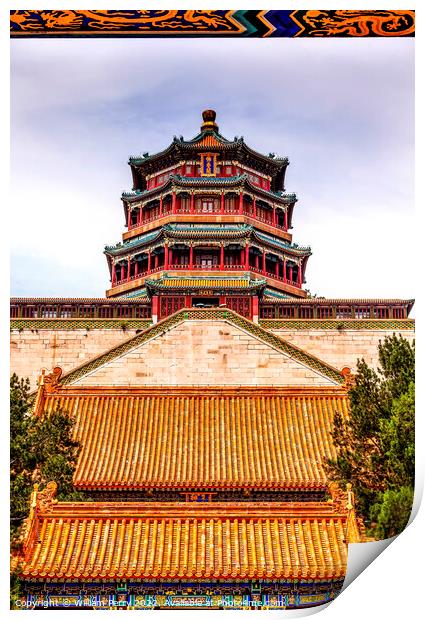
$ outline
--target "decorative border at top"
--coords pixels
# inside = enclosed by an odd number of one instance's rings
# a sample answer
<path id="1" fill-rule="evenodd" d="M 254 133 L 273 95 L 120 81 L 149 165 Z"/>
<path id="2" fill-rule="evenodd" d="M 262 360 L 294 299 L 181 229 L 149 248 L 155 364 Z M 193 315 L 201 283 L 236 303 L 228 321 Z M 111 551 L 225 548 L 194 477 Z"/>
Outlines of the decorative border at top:
<path id="1" fill-rule="evenodd" d="M 40 37 L 141 37 L 161 36 L 188 37 L 192 36 L 259 37 L 388 37 L 415 36 L 415 11 L 396 10 L 266 10 L 14 10 L 10 12 L 11 38 Z"/>

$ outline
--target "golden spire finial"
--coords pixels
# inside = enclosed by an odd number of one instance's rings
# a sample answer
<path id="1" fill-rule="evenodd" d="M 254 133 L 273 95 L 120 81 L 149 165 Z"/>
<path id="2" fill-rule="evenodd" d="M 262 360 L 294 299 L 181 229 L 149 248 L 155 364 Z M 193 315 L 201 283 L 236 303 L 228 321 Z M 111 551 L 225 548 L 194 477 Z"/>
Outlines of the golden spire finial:
<path id="1" fill-rule="evenodd" d="M 216 113 L 215 111 L 211 109 L 207 109 L 202 112 L 203 123 L 201 126 L 201 131 L 208 129 L 213 129 L 217 131 L 218 131 L 218 127 L 216 123 L 215 122 L 216 117 Z"/>

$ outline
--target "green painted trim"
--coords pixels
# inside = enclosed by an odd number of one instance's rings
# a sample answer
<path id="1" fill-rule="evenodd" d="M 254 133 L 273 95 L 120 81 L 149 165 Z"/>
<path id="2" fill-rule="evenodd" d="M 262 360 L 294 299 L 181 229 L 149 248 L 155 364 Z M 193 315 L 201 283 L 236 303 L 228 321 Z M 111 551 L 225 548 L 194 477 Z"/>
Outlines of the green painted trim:
<path id="1" fill-rule="evenodd" d="M 260 319 L 259 324 L 263 327 L 270 330 L 280 329 L 297 330 L 319 329 L 334 330 L 414 330 L 415 324 L 415 319 L 378 319 L 374 320 L 364 319 L 342 320 L 322 319 Z"/>
<path id="2" fill-rule="evenodd" d="M 107 319 L 90 318 L 86 319 L 12 319 L 10 322 L 10 330 L 29 330 L 33 331 L 40 330 L 70 330 L 83 329 L 87 330 L 108 329 L 145 329 L 151 325 L 151 319 L 128 319 L 124 318 L 118 319 Z"/>
<path id="3" fill-rule="evenodd" d="M 260 340 L 305 365 L 327 377 L 336 383 L 340 384 L 344 383 L 344 378 L 338 370 L 325 362 L 293 345 L 260 326 L 228 309 L 194 309 L 186 308 L 179 311 L 115 347 L 64 375 L 60 381 L 62 385 L 71 384 L 83 376 L 102 366 L 108 362 L 121 356 L 131 350 L 152 339 L 184 321 L 205 320 L 223 320 L 244 330 Z"/>

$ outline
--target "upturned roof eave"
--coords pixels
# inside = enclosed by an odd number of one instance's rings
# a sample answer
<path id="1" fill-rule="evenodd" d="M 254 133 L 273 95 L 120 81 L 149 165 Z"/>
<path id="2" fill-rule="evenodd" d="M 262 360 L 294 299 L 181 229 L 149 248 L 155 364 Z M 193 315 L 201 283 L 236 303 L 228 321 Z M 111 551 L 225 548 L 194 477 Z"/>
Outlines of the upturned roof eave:
<path id="1" fill-rule="evenodd" d="M 206 190 L 218 187 L 234 186 L 238 188 L 247 186 L 250 191 L 255 192 L 266 197 L 268 200 L 286 205 L 294 204 L 297 200 L 296 193 L 285 193 L 281 195 L 269 191 L 252 184 L 246 173 L 232 177 L 184 177 L 180 175 L 170 175 L 169 179 L 162 185 L 148 190 L 133 192 L 123 192 L 120 199 L 125 203 L 133 203 L 148 197 L 154 198 L 156 194 L 160 194 L 168 190 L 172 187 L 184 187 L 198 189 L 204 184 Z"/>
<path id="2" fill-rule="evenodd" d="M 276 174 L 281 170 L 289 165 L 289 161 L 288 157 L 272 157 L 269 155 L 265 155 L 248 146 L 242 137 L 232 141 L 228 140 L 217 131 L 207 130 L 203 130 L 191 140 L 180 140 L 175 138 L 169 146 L 155 154 L 144 156 L 130 156 L 128 160 L 128 164 L 133 167 L 141 169 L 154 162 L 176 151 L 177 153 L 185 150 L 192 151 L 195 149 L 202 151 L 207 151 L 223 149 L 227 150 L 236 149 L 234 150 L 242 149 L 250 156 L 255 159 L 259 159 L 264 163 L 275 169 L 274 174 Z M 208 135 L 212 135 L 220 144 L 216 146 L 198 144 Z"/>

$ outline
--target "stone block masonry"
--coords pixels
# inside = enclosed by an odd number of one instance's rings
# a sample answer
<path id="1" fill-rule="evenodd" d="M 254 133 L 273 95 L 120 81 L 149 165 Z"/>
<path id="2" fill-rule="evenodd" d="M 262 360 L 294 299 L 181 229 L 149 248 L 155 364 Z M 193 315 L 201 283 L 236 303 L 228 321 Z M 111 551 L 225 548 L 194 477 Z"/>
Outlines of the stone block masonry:
<path id="1" fill-rule="evenodd" d="M 148 385 L 183 386 L 202 385 L 215 386 L 232 385 L 255 386 L 293 386 L 297 385 L 322 386 L 333 386 L 335 382 L 314 369 L 301 363 L 239 328 L 225 322 L 216 320 L 204 321 L 185 321 L 166 332 L 109 361 L 73 382 L 76 385 L 101 385 L 122 386 Z"/>
<path id="2" fill-rule="evenodd" d="M 309 370 L 305 370 L 309 378 L 297 367 L 287 377 L 281 377 L 282 367 L 282 355 L 249 335 L 223 322 L 204 321 L 188 331 L 183 324 L 170 332 L 145 344 L 140 350 L 140 362 L 131 361 L 132 383 L 151 385 L 163 384 L 202 385 L 222 384 L 263 385 L 278 385 L 289 384 L 289 379 L 295 384 L 305 384 L 307 380 L 314 384 L 321 381 Z M 82 329 L 67 329 L 11 330 L 11 371 L 22 377 L 29 377 L 32 389 L 36 387 L 41 368 L 49 369 L 59 365 L 65 373 L 136 335 L 136 329 L 95 329 L 90 330 Z M 394 334 L 394 330 L 357 329 L 353 330 L 319 329 L 280 329 L 272 331 L 282 338 L 340 370 L 346 365 L 355 371 L 357 359 L 363 357 L 369 365 L 376 367 L 378 360 L 378 343 L 388 335 Z M 408 329 L 397 331 L 412 342 L 414 338 L 414 330 Z M 94 381 L 99 385 L 101 377 L 99 369 L 89 381 Z M 122 375 L 119 380 L 129 382 L 125 375 L 128 369 L 119 371 Z"/>
<path id="3" fill-rule="evenodd" d="M 46 329 L 34 330 L 12 330 L 10 344 L 11 348 L 10 367 L 10 373 L 15 372 L 19 377 L 30 378 L 31 388 L 36 387 L 41 368 L 51 369 L 55 366 L 59 366 L 66 372 L 90 359 L 99 355 L 105 351 L 136 335 L 136 329 L 97 329 L 89 330 L 85 329 L 61 330 Z"/>
<path id="4" fill-rule="evenodd" d="M 364 358 L 367 364 L 375 368 L 378 364 L 378 351 L 379 341 L 384 341 L 385 337 L 397 333 L 411 342 L 415 339 L 414 329 L 409 329 L 396 331 L 380 329 L 376 330 L 368 329 L 343 330 L 331 329 L 312 329 L 304 330 L 276 329 L 271 331 L 291 343 L 339 369 L 348 366 L 354 373 L 358 359 Z"/>

